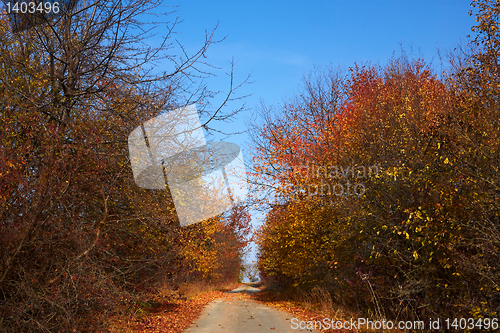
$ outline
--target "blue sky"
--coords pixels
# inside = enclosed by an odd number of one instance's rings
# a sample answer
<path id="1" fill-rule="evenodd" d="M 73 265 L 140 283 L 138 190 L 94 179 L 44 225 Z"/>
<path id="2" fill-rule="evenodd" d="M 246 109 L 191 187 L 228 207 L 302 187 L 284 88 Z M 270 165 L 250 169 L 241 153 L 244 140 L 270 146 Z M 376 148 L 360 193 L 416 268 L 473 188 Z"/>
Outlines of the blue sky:
<path id="1" fill-rule="evenodd" d="M 456 0 L 345 1 L 202 1 L 174 1 L 170 5 L 178 5 L 176 15 L 183 21 L 177 28 L 176 38 L 190 51 L 194 51 L 202 45 L 206 30 L 210 30 L 218 24 L 216 38 L 227 37 L 222 43 L 214 45 L 209 49 L 206 61 L 223 69 L 214 73 L 219 75 L 207 81 L 209 90 L 226 92 L 229 82 L 224 73 L 230 69 L 228 63 L 233 57 L 236 63 L 235 72 L 236 81 L 244 79 L 249 73 L 253 83 L 242 88 L 240 95 L 252 94 L 245 101 L 250 109 L 247 114 L 240 115 L 234 123 L 219 125 L 223 131 L 245 130 L 245 118 L 250 118 L 262 100 L 266 105 L 278 106 L 299 91 L 302 77 L 315 67 L 334 66 L 346 69 L 356 63 L 369 63 L 384 65 L 393 54 L 400 55 L 402 45 L 407 54 L 423 58 L 437 70 L 441 70 L 441 63 L 438 54 L 438 48 L 442 51 L 452 48 L 460 42 L 464 42 L 476 20 L 468 15 L 470 1 Z M 240 144 L 244 153 L 248 153 L 248 138 L 243 134 L 226 140 Z M 229 105 L 230 108 L 238 107 L 238 103 Z M 255 216 L 254 220 L 257 225 L 260 218 Z M 250 260 L 256 259 L 252 253 Z"/>
<path id="2" fill-rule="evenodd" d="M 467 37 L 476 19 L 468 15 L 471 3 L 466 0 L 450 0 L 350 1 L 269 1 L 178 1 L 177 14 L 184 21 L 178 26 L 176 38 L 189 49 L 194 50 L 203 42 L 205 30 L 210 30 L 218 23 L 216 38 L 226 37 L 225 41 L 210 48 L 206 61 L 229 70 L 228 62 L 233 58 L 237 63 L 235 69 L 236 80 L 243 79 L 247 74 L 251 74 L 253 83 L 240 91 L 244 94 L 253 94 L 245 101 L 250 108 L 258 106 L 260 99 L 269 105 L 278 105 L 298 91 L 302 76 L 317 66 L 333 65 L 347 68 L 355 63 L 369 62 L 383 65 L 393 53 L 400 54 L 401 44 L 407 53 L 422 56 L 439 70 L 438 49 L 448 49 Z M 219 70 L 220 77 L 208 81 L 210 90 L 227 91 L 228 79 Z M 231 127 L 244 125 L 239 122 Z"/>

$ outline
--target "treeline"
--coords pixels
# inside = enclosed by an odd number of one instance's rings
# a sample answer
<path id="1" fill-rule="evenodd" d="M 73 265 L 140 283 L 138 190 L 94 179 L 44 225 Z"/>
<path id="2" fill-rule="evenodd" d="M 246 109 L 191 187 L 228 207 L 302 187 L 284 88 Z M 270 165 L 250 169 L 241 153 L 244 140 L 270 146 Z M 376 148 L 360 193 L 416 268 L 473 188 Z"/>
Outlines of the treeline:
<path id="1" fill-rule="evenodd" d="M 136 126 L 162 113 L 193 102 L 207 105 L 205 90 L 189 86 L 204 67 L 198 60 L 213 42 L 211 34 L 199 51 L 190 56 L 185 53 L 177 58 L 169 58 L 171 44 L 165 43 L 156 48 L 142 46 L 150 33 L 148 22 L 138 21 L 158 4 L 154 1 L 104 1 L 89 6 L 83 1 L 59 19 L 13 34 L 7 15 L 0 15 L 0 117 L 2 124 L 0 132 L 0 332 L 79 332 L 105 330 L 105 322 L 113 315 L 136 311 L 138 300 L 154 298 L 162 287 L 172 291 L 163 301 L 182 296 L 175 292 L 180 284 L 201 281 L 216 284 L 237 280 L 250 226 L 249 214 L 242 205 L 225 214 L 181 229 L 169 191 L 141 189 L 134 183 L 126 138 Z M 163 59 L 171 69 L 153 76 L 149 63 Z M 220 112 L 217 117 L 223 120 L 225 115 Z M 165 42 L 174 30 L 169 30 Z"/>
<path id="2" fill-rule="evenodd" d="M 431 318 L 500 318 L 500 58 L 499 7 L 496 1 L 472 1 L 479 24 L 473 29 L 478 35 L 470 44 L 449 55 L 449 69 L 438 77 L 422 59 L 409 59 L 404 55 L 383 66 L 353 66 L 346 75 L 333 70 L 312 73 L 305 81 L 302 93 L 272 116 L 271 110 L 264 110 L 266 122 L 256 133 L 256 177 L 273 185 L 275 200 L 258 235 L 260 250 L 259 264 L 261 277 L 268 285 L 306 290 L 321 288 L 328 292 L 334 303 L 349 310 L 376 318 L 419 320 Z"/>

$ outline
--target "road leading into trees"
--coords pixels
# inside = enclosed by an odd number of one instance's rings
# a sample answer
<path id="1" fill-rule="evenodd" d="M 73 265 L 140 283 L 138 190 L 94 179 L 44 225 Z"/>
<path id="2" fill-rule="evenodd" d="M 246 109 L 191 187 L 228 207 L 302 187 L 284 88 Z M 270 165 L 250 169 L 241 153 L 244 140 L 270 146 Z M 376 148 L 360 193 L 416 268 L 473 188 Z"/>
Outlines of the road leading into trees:
<path id="1" fill-rule="evenodd" d="M 228 332 L 241 333 L 276 332 L 312 332 L 306 330 L 292 329 L 291 319 L 294 317 L 287 313 L 268 306 L 263 305 L 247 298 L 229 297 L 225 297 L 212 302 L 205 307 L 200 316 L 184 333 L 230 333 Z M 230 292 L 233 293 L 253 293 L 261 291 L 251 285 L 243 285 Z"/>

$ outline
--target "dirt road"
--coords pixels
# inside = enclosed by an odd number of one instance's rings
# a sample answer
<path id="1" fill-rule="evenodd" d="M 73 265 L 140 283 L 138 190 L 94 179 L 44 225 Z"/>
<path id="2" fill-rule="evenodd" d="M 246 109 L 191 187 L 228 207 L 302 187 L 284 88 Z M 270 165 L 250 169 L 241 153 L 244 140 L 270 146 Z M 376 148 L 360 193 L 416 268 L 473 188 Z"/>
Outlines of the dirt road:
<path id="1" fill-rule="evenodd" d="M 260 304 L 247 298 L 239 297 L 226 297 L 217 300 L 206 306 L 199 317 L 184 333 L 227 333 L 231 332 L 238 333 L 281 332 L 312 332 L 306 330 L 292 329 L 291 320 L 293 316 L 284 312 L 271 307 Z M 253 293 L 261 291 L 250 285 L 242 285 L 230 293 Z"/>

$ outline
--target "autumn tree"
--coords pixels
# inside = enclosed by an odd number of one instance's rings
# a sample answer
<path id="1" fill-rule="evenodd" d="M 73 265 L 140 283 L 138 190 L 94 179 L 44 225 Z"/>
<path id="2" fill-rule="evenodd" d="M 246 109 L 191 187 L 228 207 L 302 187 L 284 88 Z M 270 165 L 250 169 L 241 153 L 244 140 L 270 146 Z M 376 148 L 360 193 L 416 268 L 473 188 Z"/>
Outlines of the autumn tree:
<path id="1" fill-rule="evenodd" d="M 0 137 L 0 189 L 1 242 L 0 251 L 1 329 L 7 331 L 92 331 L 110 314 L 124 311 L 133 304 L 140 292 L 147 292 L 164 283 L 178 283 L 179 276 L 194 269 L 186 254 L 198 250 L 198 243 L 184 244 L 185 232 L 179 228 L 171 196 L 168 192 L 140 189 L 133 181 L 126 139 L 131 131 L 145 121 L 175 108 L 196 102 L 200 106 L 209 106 L 209 93 L 204 86 L 195 85 L 199 76 L 208 73 L 211 67 L 203 61 L 208 47 L 215 43 L 213 30 L 198 51 L 189 56 L 181 47 L 178 56 L 171 56 L 175 44 L 171 38 L 178 21 L 151 23 L 147 15 L 164 18 L 169 16 L 155 12 L 161 5 L 161 1 L 80 1 L 58 18 L 16 33 L 10 29 L 9 18 L 2 12 L 0 28 L 0 112 L 5 125 Z M 201 112 L 204 128 L 210 130 L 209 119 L 222 121 L 234 114 L 222 106 L 211 112 L 205 107 Z M 164 38 L 157 46 L 148 46 L 153 29 L 162 25 L 166 27 Z M 213 243 L 207 255 L 216 256 L 208 262 L 216 262 L 220 251 Z M 190 237 L 213 236 L 215 232 L 204 228 Z M 152 66 L 159 61 L 166 62 L 165 70 L 155 71 Z M 228 98 L 234 95 L 234 87 L 230 86 Z"/>
<path id="2" fill-rule="evenodd" d="M 500 274 L 497 263 L 500 259 L 500 249 L 498 245 L 500 240 L 498 203 L 499 199 L 499 147 L 500 119 L 498 99 L 500 93 L 499 68 L 500 35 L 498 31 L 500 10 L 498 1 L 474 1 L 471 2 L 472 9 L 469 14 L 476 17 L 477 26 L 472 27 L 473 35 L 468 45 L 458 47 L 448 57 L 451 67 L 447 77 L 449 85 L 455 96 L 454 101 L 457 113 L 449 123 L 449 127 L 456 132 L 459 139 L 459 145 L 453 147 L 455 155 L 461 157 L 454 160 L 460 178 L 467 184 L 469 199 L 463 224 L 475 230 L 476 237 L 456 244 L 457 262 L 465 270 L 476 276 L 481 285 L 472 301 L 473 311 L 476 315 L 498 315 L 500 311 L 499 295 L 500 289 Z"/>
<path id="3" fill-rule="evenodd" d="M 368 66 L 353 66 L 344 77 L 333 71 L 315 73 L 306 79 L 304 92 L 284 107 L 276 118 L 268 117 L 265 125 L 257 133 L 256 178 L 267 182 L 275 194 L 274 204 L 259 235 L 261 276 L 276 281 L 283 286 L 295 286 L 307 289 L 316 286 L 323 286 L 339 304 L 379 318 L 424 318 L 438 314 L 444 316 L 470 315 L 476 318 L 497 316 L 498 280 L 494 263 L 497 258 L 496 194 L 493 170 L 497 164 L 496 143 L 497 133 L 486 119 L 497 119 L 493 110 L 484 110 L 491 118 L 479 117 L 479 99 L 464 95 L 450 82 L 442 82 L 422 60 L 408 60 L 405 56 L 391 60 L 386 67 Z"/>

